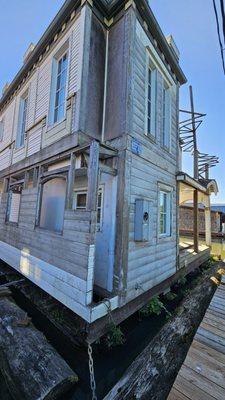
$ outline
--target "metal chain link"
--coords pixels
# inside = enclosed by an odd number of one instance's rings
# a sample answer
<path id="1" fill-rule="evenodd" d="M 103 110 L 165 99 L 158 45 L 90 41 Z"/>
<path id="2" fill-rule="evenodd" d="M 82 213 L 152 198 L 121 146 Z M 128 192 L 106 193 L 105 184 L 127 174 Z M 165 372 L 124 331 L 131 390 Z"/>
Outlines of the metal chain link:
<path id="1" fill-rule="evenodd" d="M 97 400 L 96 389 L 96 385 L 94 371 L 94 365 L 92 352 L 92 348 L 91 344 L 88 344 L 88 348 L 89 364 L 90 380 L 90 384 L 92 392 L 92 400 Z"/>
<path id="2" fill-rule="evenodd" d="M 90 343 L 88 343 L 88 348 L 89 364 L 90 382 L 90 384 L 92 392 L 92 400 L 97 400 L 96 389 L 96 385 L 94 371 L 94 365 L 93 356 L 92 347 Z M 109 320 L 114 326 L 115 324 L 115 323 L 112 316 L 111 304 L 110 299 L 105 298 L 103 301 L 107 309 Z"/>

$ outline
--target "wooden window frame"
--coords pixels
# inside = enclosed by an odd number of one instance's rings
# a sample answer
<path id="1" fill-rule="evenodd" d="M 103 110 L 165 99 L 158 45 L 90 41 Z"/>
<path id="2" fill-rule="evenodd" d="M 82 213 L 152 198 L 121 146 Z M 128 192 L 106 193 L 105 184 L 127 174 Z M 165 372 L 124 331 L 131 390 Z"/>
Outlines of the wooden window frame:
<path id="1" fill-rule="evenodd" d="M 172 236 L 172 214 L 173 194 L 173 188 L 169 186 L 159 184 L 158 187 L 158 235 L 159 239 L 164 238 L 168 238 Z M 166 230 L 162 233 L 160 227 L 161 216 L 162 214 L 160 209 L 161 195 L 161 194 L 166 195 L 167 199 L 167 206 L 166 204 L 167 209 L 164 211 L 163 215 L 166 215 Z"/>
<path id="2" fill-rule="evenodd" d="M 28 92 L 27 92 L 20 98 L 19 107 L 18 124 L 17 131 L 16 142 L 15 144 L 17 149 L 21 148 L 25 146 L 26 130 L 27 117 L 28 109 Z"/>
<path id="3" fill-rule="evenodd" d="M 171 150 L 171 89 L 165 81 L 163 81 L 162 94 L 162 147 L 168 151 L 170 152 Z"/>
<path id="4" fill-rule="evenodd" d="M 157 132 L 157 120 L 156 116 L 157 104 L 157 71 L 156 67 L 152 61 L 149 53 L 147 50 L 146 63 L 146 81 L 145 85 L 146 89 L 146 102 L 145 106 L 146 110 L 145 123 L 145 131 L 146 135 L 155 141 Z"/>

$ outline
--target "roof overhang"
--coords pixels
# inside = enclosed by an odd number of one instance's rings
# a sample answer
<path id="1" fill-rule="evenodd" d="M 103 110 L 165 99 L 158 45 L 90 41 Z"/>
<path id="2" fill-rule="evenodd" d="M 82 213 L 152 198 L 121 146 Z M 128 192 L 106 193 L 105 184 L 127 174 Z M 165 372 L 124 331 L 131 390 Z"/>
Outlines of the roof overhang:
<path id="1" fill-rule="evenodd" d="M 65 2 L 33 50 L 31 55 L 27 61 L 22 67 L 17 74 L 0 100 L 0 110 L 6 101 L 11 97 L 15 90 L 21 83 L 24 77 L 26 77 L 28 73 L 32 68 L 32 66 L 36 63 L 51 39 L 58 31 L 60 27 L 72 12 L 80 7 L 82 4 L 82 0 L 66 0 Z M 172 70 L 176 75 L 181 85 L 186 82 L 186 78 L 181 69 L 178 62 L 171 49 L 167 41 L 148 4 L 147 0 L 134 0 L 138 11 L 143 19 L 147 23 L 149 32 L 156 40 L 159 48 L 163 53 Z M 125 0 L 93 0 L 93 5 L 100 11 L 109 18 L 113 16 L 123 8 L 127 1 Z"/>
<path id="2" fill-rule="evenodd" d="M 209 195 L 213 193 L 216 195 L 218 192 L 218 186 L 215 180 L 214 179 L 210 180 L 201 180 L 201 182 L 193 178 L 187 174 L 182 172 L 180 172 L 177 176 L 177 181 L 187 185 L 192 188 L 197 190 L 205 194 Z"/>

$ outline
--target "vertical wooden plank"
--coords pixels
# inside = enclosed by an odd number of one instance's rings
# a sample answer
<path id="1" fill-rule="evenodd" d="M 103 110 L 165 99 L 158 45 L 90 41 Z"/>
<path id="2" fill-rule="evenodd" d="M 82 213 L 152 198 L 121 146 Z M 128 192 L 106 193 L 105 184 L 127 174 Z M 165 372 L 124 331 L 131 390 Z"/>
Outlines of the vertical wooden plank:
<path id="1" fill-rule="evenodd" d="M 74 153 L 71 153 L 70 162 L 70 166 L 68 174 L 67 189 L 66 209 L 72 209 L 73 201 L 73 194 L 75 175 L 75 171 L 76 157 Z"/>
<path id="2" fill-rule="evenodd" d="M 194 250 L 197 254 L 198 253 L 199 235 L 199 226 L 198 209 L 198 191 L 196 188 L 193 193 L 193 204 L 194 222 L 193 226 L 194 240 Z"/>
<path id="3" fill-rule="evenodd" d="M 33 171 L 33 187 L 34 189 L 37 185 L 38 181 L 38 174 L 39 168 L 37 167 L 35 167 Z"/>
<path id="4" fill-rule="evenodd" d="M 97 141 L 93 141 L 90 146 L 90 155 L 88 167 L 88 182 L 87 201 L 87 205 L 86 209 L 89 211 L 96 211 L 97 209 L 98 186 L 99 178 L 99 144 Z"/>
<path id="5" fill-rule="evenodd" d="M 24 189 L 27 189 L 28 188 L 29 176 L 29 171 L 25 171 L 24 182 Z"/>
<path id="6" fill-rule="evenodd" d="M 9 178 L 4 178 L 3 183 L 3 193 L 7 193 L 8 192 L 9 184 Z"/>

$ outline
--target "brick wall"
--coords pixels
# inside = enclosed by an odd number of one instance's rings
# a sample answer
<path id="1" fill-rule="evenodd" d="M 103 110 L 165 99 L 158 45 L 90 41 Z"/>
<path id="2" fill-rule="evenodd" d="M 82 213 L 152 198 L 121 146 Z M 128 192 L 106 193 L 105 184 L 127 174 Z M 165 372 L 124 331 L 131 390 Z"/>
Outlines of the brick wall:
<path id="1" fill-rule="evenodd" d="M 193 230 L 193 208 L 190 207 L 180 206 L 179 211 L 179 227 L 180 231 L 192 232 Z M 220 230 L 220 216 L 219 212 L 211 211 L 211 221 L 212 233 L 218 233 Z M 199 209 L 199 233 L 204 233 L 205 231 L 205 214 L 204 209 Z"/>

